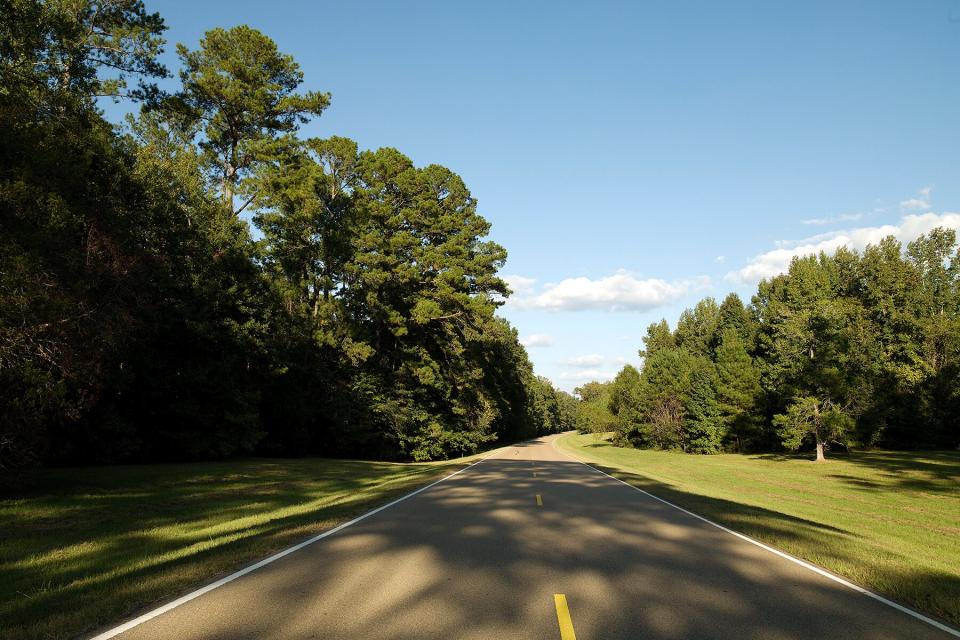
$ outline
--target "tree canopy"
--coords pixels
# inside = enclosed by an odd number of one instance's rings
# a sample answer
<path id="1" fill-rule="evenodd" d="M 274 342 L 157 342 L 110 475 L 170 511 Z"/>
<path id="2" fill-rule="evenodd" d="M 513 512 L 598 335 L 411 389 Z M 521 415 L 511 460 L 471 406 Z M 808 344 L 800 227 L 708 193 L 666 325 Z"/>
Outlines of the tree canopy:
<path id="1" fill-rule="evenodd" d="M 681 315 L 674 332 L 664 321 L 650 325 L 643 340 L 644 366 L 639 373 L 629 366 L 616 377 L 610 407 L 618 419 L 616 437 L 621 443 L 698 452 L 815 448 L 820 459 L 830 446 L 942 447 L 960 446 L 960 405 L 960 255 L 954 230 L 937 228 L 904 247 L 891 236 L 859 253 L 847 249 L 795 258 L 786 273 L 761 282 L 749 308 L 733 293 L 719 305 L 709 297 Z"/>
<path id="2" fill-rule="evenodd" d="M 574 427 L 574 399 L 536 375 L 514 329 L 495 313 L 509 292 L 499 275 L 507 250 L 487 239 L 490 227 L 461 177 L 439 165 L 419 167 L 397 149 L 362 150 L 348 138 L 300 139 L 297 127 L 329 106 L 330 94 L 306 89 L 300 67 L 267 36 L 248 26 L 210 30 L 195 51 L 180 45 L 180 88 L 165 95 L 150 83 L 168 74 L 161 64 L 163 20 L 133 0 L 79 1 L 6 0 L 0 3 L 0 262 L 0 466 L 212 458 L 248 453 L 349 455 L 372 458 L 425 460 L 472 453 L 496 440 L 515 440 Z M 141 101 L 143 109 L 121 129 L 105 119 L 95 100 L 104 95 Z"/>

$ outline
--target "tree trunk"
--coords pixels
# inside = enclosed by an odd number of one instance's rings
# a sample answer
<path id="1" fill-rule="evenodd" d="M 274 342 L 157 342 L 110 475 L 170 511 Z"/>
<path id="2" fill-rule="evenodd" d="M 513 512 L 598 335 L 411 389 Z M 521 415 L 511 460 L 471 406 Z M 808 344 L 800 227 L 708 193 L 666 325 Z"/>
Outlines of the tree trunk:
<path id="1" fill-rule="evenodd" d="M 824 448 L 824 443 L 817 440 L 816 447 L 816 463 L 825 463 Z"/>
<path id="2" fill-rule="evenodd" d="M 222 184 L 223 192 L 223 198 L 225 206 L 229 209 L 230 213 L 234 213 L 234 200 L 232 183 L 229 179 L 225 177 Z"/>
<path id="3" fill-rule="evenodd" d="M 223 165 L 222 190 L 222 195 L 225 205 L 231 213 L 235 213 L 234 204 L 234 183 L 236 178 L 237 168 L 231 162 L 224 160 Z"/>

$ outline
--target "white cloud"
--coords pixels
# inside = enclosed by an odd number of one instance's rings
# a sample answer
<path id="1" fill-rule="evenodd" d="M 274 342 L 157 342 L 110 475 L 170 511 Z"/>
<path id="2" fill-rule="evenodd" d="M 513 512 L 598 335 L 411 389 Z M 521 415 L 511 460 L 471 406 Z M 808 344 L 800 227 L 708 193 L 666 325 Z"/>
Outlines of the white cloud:
<path id="1" fill-rule="evenodd" d="M 930 208 L 930 195 L 933 189 L 933 186 L 928 186 L 918 191 L 918 197 L 908 199 L 900 202 L 901 211 L 923 211 Z"/>
<path id="2" fill-rule="evenodd" d="M 527 348 L 531 348 L 548 347 L 553 345 L 554 340 L 551 336 L 543 334 L 532 334 L 527 336 L 520 341 L 523 346 Z"/>
<path id="3" fill-rule="evenodd" d="M 903 243 L 911 241 L 937 227 L 960 229 L 960 213 L 947 212 L 940 214 L 930 212 L 903 216 L 897 225 L 892 224 L 870 227 L 863 227 L 823 234 L 797 241 L 778 243 L 777 249 L 756 256 L 742 269 L 726 274 L 726 280 L 748 283 L 754 282 L 786 272 L 793 257 L 825 252 L 829 254 L 842 247 L 858 250 L 862 250 L 869 244 L 876 244 L 887 236 L 893 236 Z"/>
<path id="4" fill-rule="evenodd" d="M 567 278 L 557 283 L 549 283 L 537 290 L 533 279 L 514 276 L 506 278 L 515 294 L 509 298 L 507 305 L 517 309 L 557 311 L 601 310 L 608 311 L 644 311 L 676 301 L 691 290 L 709 285 L 709 279 L 705 277 L 696 279 L 669 282 L 661 279 L 638 279 L 622 269 L 613 275 L 593 280 L 586 277 Z"/>
<path id="5" fill-rule="evenodd" d="M 715 263 L 721 264 L 725 263 L 727 258 L 723 255 L 718 255 L 714 260 Z"/>
<path id="6" fill-rule="evenodd" d="M 569 358 L 563 362 L 568 365 L 583 368 L 600 366 L 606 362 L 607 358 L 599 354 L 588 354 Z"/>
<path id="7" fill-rule="evenodd" d="M 820 226 L 833 224 L 843 222 L 848 222 L 860 220 L 868 214 L 863 213 L 847 213 L 832 217 L 822 218 L 815 218 L 803 220 L 800 222 L 805 225 L 815 225 Z"/>
<path id="8" fill-rule="evenodd" d="M 535 279 L 517 275 L 505 275 L 501 277 L 508 285 L 515 296 L 522 296 L 532 294 L 536 281 Z"/>
<path id="9" fill-rule="evenodd" d="M 929 201 L 919 198 L 912 198 L 900 202 L 901 209 L 908 211 L 916 211 L 930 209 Z"/>
<path id="10" fill-rule="evenodd" d="M 559 375 L 559 379 L 563 381 L 578 383 L 583 383 L 593 381 L 598 381 L 605 382 L 614 379 L 618 372 L 613 370 L 608 370 L 595 368 L 585 369 L 577 371 L 569 371 L 563 372 Z"/>

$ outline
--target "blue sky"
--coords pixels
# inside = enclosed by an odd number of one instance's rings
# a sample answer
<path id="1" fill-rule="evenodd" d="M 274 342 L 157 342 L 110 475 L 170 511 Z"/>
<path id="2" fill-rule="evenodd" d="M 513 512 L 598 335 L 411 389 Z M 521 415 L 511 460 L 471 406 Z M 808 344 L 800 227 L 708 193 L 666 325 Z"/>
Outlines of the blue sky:
<path id="1" fill-rule="evenodd" d="M 794 253 L 846 244 L 857 247 L 891 233 L 907 240 L 939 223 L 960 228 L 960 168 L 960 0 L 881 2 L 472 2 L 194 2 L 146 0 L 170 25 L 168 65 L 175 70 L 174 42 L 194 47 L 206 29 L 246 23 L 263 31 L 302 64 L 306 88 L 332 92 L 332 107 L 303 132 L 310 136 L 348 135 L 367 148 L 394 145 L 420 165 L 439 162 L 460 174 L 478 199 L 481 213 L 493 223 L 492 237 L 510 251 L 505 273 L 518 293 L 502 312 L 518 329 L 538 372 L 568 390 L 592 377 L 609 378 L 627 361 L 635 363 L 646 325 L 664 316 L 673 324 L 682 309 L 708 294 L 720 298 L 734 290 L 748 301 L 758 279 L 778 272 Z"/>

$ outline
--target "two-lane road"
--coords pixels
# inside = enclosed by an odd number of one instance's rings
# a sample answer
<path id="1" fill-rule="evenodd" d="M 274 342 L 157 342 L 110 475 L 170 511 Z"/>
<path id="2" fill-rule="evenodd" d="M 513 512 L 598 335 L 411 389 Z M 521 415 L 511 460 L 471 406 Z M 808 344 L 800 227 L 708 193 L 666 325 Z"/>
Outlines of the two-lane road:
<path id="1" fill-rule="evenodd" d="M 557 452 L 550 437 L 504 450 L 419 494 L 119 634 L 123 640 L 172 638 L 225 639 L 251 638 L 556 639 L 562 636 L 556 594 L 564 594 L 577 639 L 776 639 L 853 638 L 921 640 L 952 637 L 947 633 L 641 493 Z"/>

